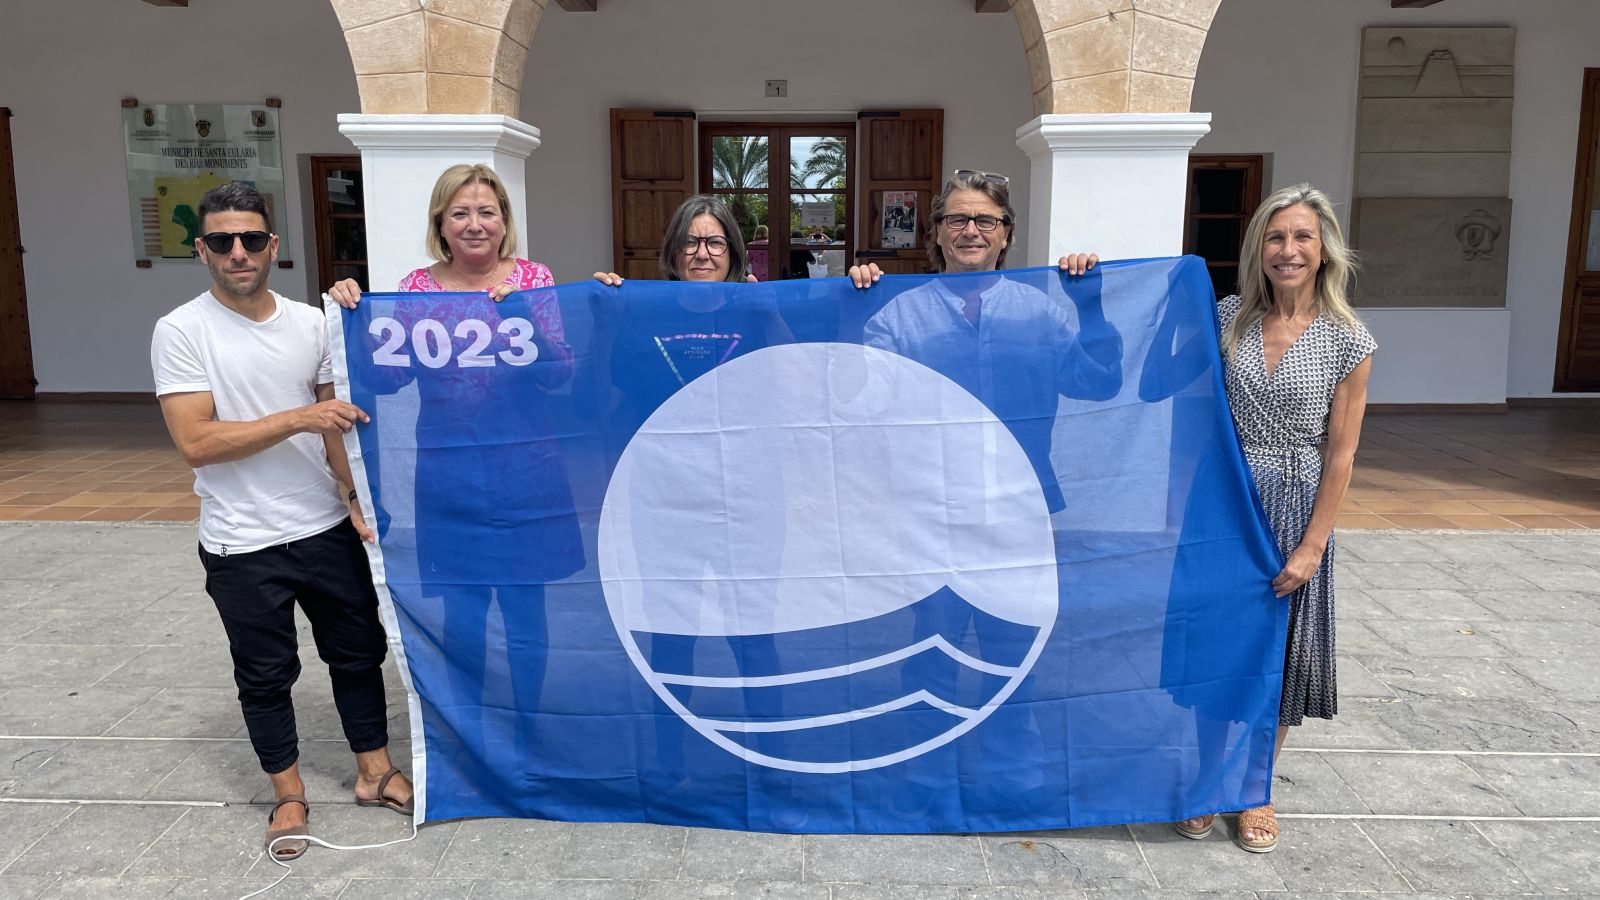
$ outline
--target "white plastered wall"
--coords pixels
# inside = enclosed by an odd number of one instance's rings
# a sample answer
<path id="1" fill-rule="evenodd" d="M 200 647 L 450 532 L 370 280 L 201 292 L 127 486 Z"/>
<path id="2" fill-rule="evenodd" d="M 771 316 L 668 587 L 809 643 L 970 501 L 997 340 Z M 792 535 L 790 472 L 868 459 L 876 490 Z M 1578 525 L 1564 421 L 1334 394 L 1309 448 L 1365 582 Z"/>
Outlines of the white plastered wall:
<path id="1" fill-rule="evenodd" d="M 275 0 L 271 3 L 201 2 L 186 8 L 162 8 L 127 0 L 79 0 L 75 2 L 6 3 L 0 15 L 0 103 L 13 109 L 12 131 L 35 375 L 40 392 L 152 392 L 148 342 L 156 319 L 210 286 L 201 263 L 159 263 L 148 269 L 135 269 L 119 99 L 131 95 L 143 102 L 260 102 L 270 95 L 280 98 L 288 209 L 278 213 L 294 257 L 294 269 L 273 269 L 269 284 L 286 295 L 303 300 L 310 279 L 312 238 L 305 233 L 299 172 L 292 168 L 299 154 L 354 152 L 337 131 L 336 114 L 359 108 L 350 58 L 331 7 L 325 0 Z"/>
<path id="2" fill-rule="evenodd" d="M 1195 148 L 1198 153 L 1270 153 L 1268 188 L 1309 180 L 1343 203 L 1352 193 L 1360 29 L 1365 26 L 1516 26 L 1516 75 L 1510 191 L 1514 206 L 1505 310 L 1363 310 L 1380 344 L 1369 398 L 1376 403 L 1499 403 L 1508 397 L 1551 397 L 1584 66 L 1600 66 L 1600 4 L 1589 0 L 1449 0 L 1424 9 L 1392 10 L 1388 0 L 1223 0 L 1212 26 L 1198 70 L 1192 108 L 1213 112 L 1213 131 Z"/>

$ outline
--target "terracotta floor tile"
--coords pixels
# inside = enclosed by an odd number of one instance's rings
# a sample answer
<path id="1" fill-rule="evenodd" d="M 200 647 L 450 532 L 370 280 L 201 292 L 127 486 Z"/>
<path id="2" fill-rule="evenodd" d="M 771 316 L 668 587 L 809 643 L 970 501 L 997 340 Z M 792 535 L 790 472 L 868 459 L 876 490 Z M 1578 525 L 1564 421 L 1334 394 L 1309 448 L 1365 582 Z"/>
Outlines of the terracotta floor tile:
<path id="1" fill-rule="evenodd" d="M 1459 499 L 1455 492 L 1439 489 L 1407 489 L 1393 492 L 1394 499 L 1417 503 L 1425 501 L 1448 500 Z"/>
<path id="2" fill-rule="evenodd" d="M 1360 502 L 1364 509 L 1369 512 L 1382 515 L 1393 514 L 1416 514 L 1426 512 L 1419 504 L 1404 500 L 1386 499 L 1388 500 L 1364 500 Z"/>
<path id="3" fill-rule="evenodd" d="M 1531 515 L 1544 514 L 1550 512 L 1542 507 L 1539 501 L 1522 499 L 1518 500 L 1487 500 L 1477 501 L 1477 505 L 1487 512 L 1502 516 L 1507 515 Z"/>
<path id="4" fill-rule="evenodd" d="M 1423 501 L 1418 504 L 1423 512 L 1449 516 L 1471 516 L 1480 515 L 1486 512 L 1484 508 L 1472 502 L 1458 499 L 1438 500 Z"/>
<path id="5" fill-rule="evenodd" d="M 1562 517 L 1578 525 L 1588 529 L 1600 529 L 1600 515 L 1569 515 Z"/>
<path id="6" fill-rule="evenodd" d="M 47 473 L 61 475 L 72 473 L 87 472 L 100 470 L 106 466 L 106 462 L 99 460 L 73 460 L 57 463 L 43 470 Z"/>
<path id="7" fill-rule="evenodd" d="M 138 492 L 125 494 L 121 499 L 110 505 L 129 506 L 140 506 L 154 508 L 164 507 L 180 501 L 193 493 L 175 492 Z"/>
<path id="8" fill-rule="evenodd" d="M 145 474 L 137 474 L 121 477 L 109 483 L 115 485 L 117 490 L 151 490 L 158 489 L 167 482 L 167 478 L 160 476 L 152 476 Z"/>
<path id="9" fill-rule="evenodd" d="M 198 514 L 196 510 L 165 508 L 159 508 L 151 511 L 145 515 L 140 517 L 140 521 L 194 521 L 198 519 Z"/>
<path id="10" fill-rule="evenodd" d="M 1336 518 L 1335 529 L 1390 529 L 1396 527 L 1382 516 L 1370 514 L 1354 513 L 1342 513 Z"/>
<path id="11" fill-rule="evenodd" d="M 1476 470 L 1481 467 L 1481 463 L 1446 455 L 1436 455 L 1420 461 L 1440 470 Z"/>
<path id="12" fill-rule="evenodd" d="M 1551 529 L 1570 528 L 1574 524 L 1563 517 L 1554 515 L 1516 515 L 1505 517 L 1521 527 L 1533 529 Z"/>
<path id="13" fill-rule="evenodd" d="M 30 475 L 7 480 L 5 483 L 8 488 L 13 490 L 32 491 L 46 490 L 59 483 L 60 479 L 34 475 Z"/>
<path id="14" fill-rule="evenodd" d="M 44 492 L 38 491 L 29 491 L 15 496 L 8 501 L 11 505 L 44 507 L 56 504 L 73 496 L 79 492 L 73 491 L 62 492 L 58 491 Z"/>
<path id="15" fill-rule="evenodd" d="M 97 474 L 113 477 L 120 477 L 147 472 L 155 468 L 151 463 L 145 462 L 123 460 L 106 466 L 102 470 L 97 470 Z"/>
<path id="16" fill-rule="evenodd" d="M 1469 515 L 1445 515 L 1444 518 L 1451 523 L 1450 527 L 1475 530 L 1516 530 L 1519 526 L 1505 517 L 1494 515 L 1467 514 Z"/>
<path id="17" fill-rule="evenodd" d="M 41 521 L 77 521 L 93 510 L 79 507 L 65 507 L 55 506 L 36 509 L 17 517 L 24 520 Z"/>
<path id="18" fill-rule="evenodd" d="M 55 505 L 97 509 L 101 507 L 112 505 L 129 494 L 118 492 L 84 492 L 71 497 Z"/>
<path id="19" fill-rule="evenodd" d="M 1423 529 L 1447 529 L 1452 527 L 1448 519 L 1435 514 L 1391 514 L 1384 517 L 1394 524 L 1402 528 Z"/>
<path id="20" fill-rule="evenodd" d="M 135 507 L 105 507 L 94 511 L 84 517 L 84 521 L 104 521 L 108 522 L 125 521 L 134 521 L 157 510 L 149 508 Z"/>
<path id="21" fill-rule="evenodd" d="M 1553 500 L 1539 500 L 1534 503 L 1541 508 L 1537 512 L 1565 516 L 1573 514 L 1583 515 L 1588 514 L 1600 514 L 1600 500 L 1571 501 Z"/>

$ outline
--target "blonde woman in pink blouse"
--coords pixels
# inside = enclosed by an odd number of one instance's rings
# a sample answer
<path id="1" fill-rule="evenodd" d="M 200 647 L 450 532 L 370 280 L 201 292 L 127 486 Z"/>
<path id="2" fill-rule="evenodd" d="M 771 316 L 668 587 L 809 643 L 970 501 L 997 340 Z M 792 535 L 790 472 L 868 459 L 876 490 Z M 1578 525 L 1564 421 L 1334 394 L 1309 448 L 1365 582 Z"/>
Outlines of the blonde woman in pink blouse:
<path id="1" fill-rule="evenodd" d="M 511 373 L 484 368 L 443 368 L 422 382 L 417 421 L 417 485 L 415 557 L 424 591 L 418 647 L 444 655 L 454 691 L 470 684 L 511 685 L 516 716 L 480 714 L 505 704 L 486 697 L 478 709 L 424 710 L 424 716 L 437 717 L 435 733 L 460 742 L 449 757 L 472 760 L 488 759 L 487 745 L 510 743 L 522 750 L 531 749 L 544 672 L 524 663 L 513 665 L 504 649 L 487 647 L 491 609 L 498 608 L 506 648 L 546 643 L 545 585 L 583 569 L 584 555 L 562 451 L 553 430 L 544 394 L 571 379 L 573 359 L 554 292 L 534 290 L 505 304 L 504 315 L 525 318 L 533 324 L 536 361 Z M 554 286 L 548 267 L 516 256 L 516 234 L 508 194 L 493 170 L 483 165 L 456 165 L 441 174 L 431 196 L 426 247 L 436 262 L 405 275 L 398 291 L 437 294 L 487 293 L 497 303 L 515 292 Z M 480 410 L 494 392 L 488 378 L 528 378 L 524 399 L 508 418 L 502 405 L 491 414 Z M 460 297 L 440 296 L 436 300 L 405 304 L 404 319 L 447 318 Z M 353 280 L 343 280 L 328 291 L 329 298 L 349 309 L 360 303 L 361 290 Z M 447 435 L 483 433 L 496 427 L 519 441 L 453 441 Z M 497 778 L 467 765 L 460 776 L 490 791 Z M 388 390 L 398 390 L 414 373 L 398 366 Z M 500 549 L 509 541 L 528 550 L 509 563 Z M 494 521 L 482 521 L 483 497 L 496 497 Z M 386 532 L 386 517 L 379 516 L 379 534 Z"/>

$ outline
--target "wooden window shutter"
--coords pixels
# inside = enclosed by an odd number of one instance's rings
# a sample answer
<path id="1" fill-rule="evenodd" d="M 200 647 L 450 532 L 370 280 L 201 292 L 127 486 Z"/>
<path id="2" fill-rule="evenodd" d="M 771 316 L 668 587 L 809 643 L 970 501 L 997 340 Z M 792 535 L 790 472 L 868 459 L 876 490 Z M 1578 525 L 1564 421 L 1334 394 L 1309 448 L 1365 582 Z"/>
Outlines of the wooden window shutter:
<path id="1" fill-rule="evenodd" d="M 858 113 L 860 158 L 858 262 L 875 262 L 887 274 L 914 274 L 928 271 L 929 211 L 946 178 L 943 163 L 943 109 L 904 109 L 900 110 L 864 110 Z M 917 191 L 917 221 L 914 248 L 883 248 L 883 196 L 886 191 Z"/>
<path id="2" fill-rule="evenodd" d="M 669 219 L 681 203 L 694 192 L 694 143 L 695 115 L 691 111 L 612 109 L 610 113 L 611 132 L 614 271 L 626 278 L 660 279 L 659 250 Z"/>

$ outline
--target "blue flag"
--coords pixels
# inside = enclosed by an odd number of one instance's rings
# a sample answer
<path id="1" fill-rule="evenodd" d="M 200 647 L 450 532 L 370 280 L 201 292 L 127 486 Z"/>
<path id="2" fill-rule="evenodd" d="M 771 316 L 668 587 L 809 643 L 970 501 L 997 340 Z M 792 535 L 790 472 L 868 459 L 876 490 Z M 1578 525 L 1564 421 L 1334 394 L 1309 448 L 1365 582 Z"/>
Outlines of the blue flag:
<path id="1" fill-rule="evenodd" d="M 1077 279 L 1053 269 L 923 277 L 891 276 L 865 291 L 843 279 L 714 285 L 634 280 L 617 289 L 593 282 L 520 292 L 494 304 L 481 294 L 367 294 L 356 311 L 330 311 L 341 394 L 372 414 L 347 443 L 381 540 L 371 554 L 392 644 L 409 691 L 419 818 L 502 816 L 641 822 L 787 832 L 987 832 L 1171 820 L 1267 802 L 1287 613 L 1268 585 L 1282 564 L 1248 477 L 1223 393 L 1212 288 L 1202 261 L 1190 258 L 1105 264 Z"/>

